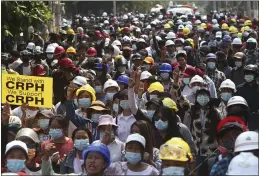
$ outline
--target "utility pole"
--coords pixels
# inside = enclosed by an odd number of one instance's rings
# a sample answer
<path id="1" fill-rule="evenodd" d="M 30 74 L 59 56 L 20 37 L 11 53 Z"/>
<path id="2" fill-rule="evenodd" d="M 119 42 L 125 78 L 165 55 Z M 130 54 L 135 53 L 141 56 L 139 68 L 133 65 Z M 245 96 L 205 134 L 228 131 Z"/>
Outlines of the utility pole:
<path id="1" fill-rule="evenodd" d="M 117 12 L 116 11 L 116 1 L 113 1 L 113 13 L 116 17 Z"/>

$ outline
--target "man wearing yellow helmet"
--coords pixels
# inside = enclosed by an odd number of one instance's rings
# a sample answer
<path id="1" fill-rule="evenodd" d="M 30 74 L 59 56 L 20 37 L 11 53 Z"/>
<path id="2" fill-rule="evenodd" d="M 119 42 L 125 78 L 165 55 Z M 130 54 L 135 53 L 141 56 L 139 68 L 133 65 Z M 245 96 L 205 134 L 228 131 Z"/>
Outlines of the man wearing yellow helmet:
<path id="1" fill-rule="evenodd" d="M 182 138 L 174 137 L 169 140 L 164 144 L 160 147 L 159 156 L 159 157 L 162 161 L 162 175 L 178 175 L 185 176 L 189 175 L 189 171 L 188 169 L 193 159 L 193 157 L 190 151 L 190 147 L 189 146 Z"/>
<path id="2" fill-rule="evenodd" d="M 68 29 L 67 32 L 67 39 L 66 44 L 67 42 L 68 47 L 71 46 L 73 46 L 73 42 L 75 34 L 75 33 L 73 29 Z"/>
<path id="3" fill-rule="evenodd" d="M 171 27 L 170 24 L 169 25 L 168 23 L 164 25 L 164 32 L 166 33 L 170 32 Z"/>
<path id="4" fill-rule="evenodd" d="M 69 47 L 66 51 L 67 54 L 69 58 L 73 61 L 74 65 L 77 65 L 78 61 L 76 57 L 76 52 L 75 48 L 71 47 Z"/>

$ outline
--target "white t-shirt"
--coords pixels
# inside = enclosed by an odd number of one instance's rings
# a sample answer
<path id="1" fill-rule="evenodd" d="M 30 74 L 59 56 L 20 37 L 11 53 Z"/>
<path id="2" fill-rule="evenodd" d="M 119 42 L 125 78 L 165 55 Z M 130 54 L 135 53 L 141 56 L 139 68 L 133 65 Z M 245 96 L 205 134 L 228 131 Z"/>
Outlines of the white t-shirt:
<path id="1" fill-rule="evenodd" d="M 19 57 L 18 59 L 13 62 L 14 63 L 9 64 L 9 68 L 15 70 L 19 65 L 23 63 L 21 59 Z"/>
<path id="2" fill-rule="evenodd" d="M 146 169 L 140 172 L 136 172 L 132 171 L 129 169 L 127 170 L 127 174 L 125 175 L 151 175 L 152 171 L 152 169 L 149 165 Z"/>
<path id="3" fill-rule="evenodd" d="M 26 75 L 31 76 L 32 74 L 31 67 L 30 66 L 26 67 L 24 65 L 23 70 L 23 75 Z"/>

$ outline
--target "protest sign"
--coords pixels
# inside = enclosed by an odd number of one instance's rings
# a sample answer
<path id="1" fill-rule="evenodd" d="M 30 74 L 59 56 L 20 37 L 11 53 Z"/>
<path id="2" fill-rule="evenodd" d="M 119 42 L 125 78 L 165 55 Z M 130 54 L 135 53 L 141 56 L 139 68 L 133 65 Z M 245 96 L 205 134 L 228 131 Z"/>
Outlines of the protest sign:
<path id="1" fill-rule="evenodd" d="M 53 86 L 53 79 L 51 78 L 43 77 L 29 76 L 17 75 L 7 74 L 3 74 L 2 77 L 2 103 L 8 102 L 10 104 L 16 105 L 20 105 L 23 103 L 28 103 L 30 107 L 31 106 L 37 107 L 52 108 Z"/>

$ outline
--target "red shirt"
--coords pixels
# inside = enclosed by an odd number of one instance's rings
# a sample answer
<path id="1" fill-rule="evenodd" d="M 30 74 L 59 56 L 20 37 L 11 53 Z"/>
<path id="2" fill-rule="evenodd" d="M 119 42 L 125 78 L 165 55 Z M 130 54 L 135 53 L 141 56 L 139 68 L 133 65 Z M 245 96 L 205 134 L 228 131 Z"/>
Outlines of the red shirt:
<path id="1" fill-rule="evenodd" d="M 68 140 L 64 143 L 60 144 L 56 143 L 55 145 L 56 147 L 56 151 L 54 152 L 59 152 L 60 158 L 63 158 L 65 154 L 66 154 L 71 151 L 74 147 L 74 146 L 73 142 L 71 138 L 68 139 L 70 140 Z M 49 140 L 44 142 L 41 144 L 41 150 L 44 154 L 45 146 L 48 144 L 53 142 L 53 140 Z"/>

